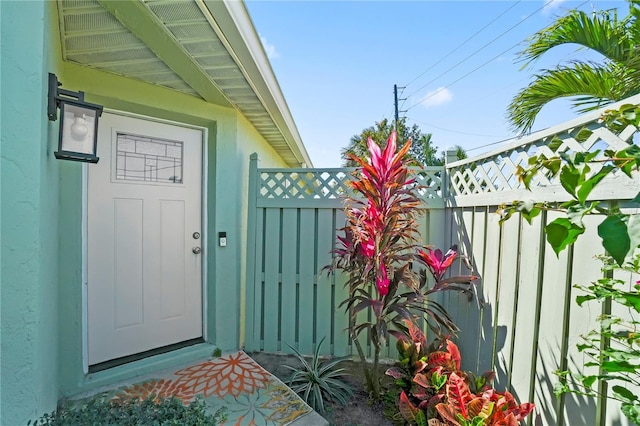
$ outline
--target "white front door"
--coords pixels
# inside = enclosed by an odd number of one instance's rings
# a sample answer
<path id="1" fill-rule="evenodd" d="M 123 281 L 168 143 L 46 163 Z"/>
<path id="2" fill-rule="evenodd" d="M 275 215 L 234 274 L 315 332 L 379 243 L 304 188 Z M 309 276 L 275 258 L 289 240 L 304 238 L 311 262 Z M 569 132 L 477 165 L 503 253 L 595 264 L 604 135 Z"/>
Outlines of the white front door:
<path id="1" fill-rule="evenodd" d="M 88 285 L 88 360 L 90 365 L 201 337 L 202 333 L 202 278 L 201 199 L 203 134 L 200 130 L 113 114 L 104 113 L 99 122 L 98 153 L 99 163 L 88 166 Z"/>

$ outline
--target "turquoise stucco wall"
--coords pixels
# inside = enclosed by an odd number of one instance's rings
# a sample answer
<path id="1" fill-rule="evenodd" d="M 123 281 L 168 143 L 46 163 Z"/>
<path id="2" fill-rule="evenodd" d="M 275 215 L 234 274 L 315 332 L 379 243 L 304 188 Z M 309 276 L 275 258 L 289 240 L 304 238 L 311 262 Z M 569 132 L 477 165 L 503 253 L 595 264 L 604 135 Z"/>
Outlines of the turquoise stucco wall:
<path id="1" fill-rule="evenodd" d="M 43 2 L 24 2 L 2 1 L 0 5 L 0 40 L 2 101 L 1 172 L 0 196 L 2 221 L 0 231 L 2 266 L 1 297 L 1 365 L 0 424 L 12 425 L 23 424 L 43 413 L 54 409 L 57 401 L 57 306 L 56 299 L 57 277 L 57 229 L 58 163 L 52 159 L 45 108 L 47 88 L 46 70 L 52 68 L 46 42 L 48 27 L 48 4 Z"/>

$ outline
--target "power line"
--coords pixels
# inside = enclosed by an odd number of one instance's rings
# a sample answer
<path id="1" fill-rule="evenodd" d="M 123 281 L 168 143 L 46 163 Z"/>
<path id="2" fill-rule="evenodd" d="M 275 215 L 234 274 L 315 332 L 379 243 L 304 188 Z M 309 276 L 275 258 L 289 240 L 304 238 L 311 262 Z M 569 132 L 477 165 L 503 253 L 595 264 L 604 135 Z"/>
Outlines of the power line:
<path id="1" fill-rule="evenodd" d="M 489 137 L 494 138 L 498 137 L 502 137 L 504 136 L 492 135 L 486 135 L 466 132 L 449 129 L 444 128 L 416 119 L 411 117 L 407 117 L 407 119 L 426 125 L 433 128 L 449 132 L 466 135 L 472 136 L 485 137 Z"/>
<path id="2" fill-rule="evenodd" d="M 511 137 L 503 139 L 498 141 L 483 145 L 468 149 L 465 149 L 466 152 L 468 152 L 496 145 L 501 144 L 505 142 L 511 141 L 520 137 L 521 136 L 511 136 Z"/>
<path id="3" fill-rule="evenodd" d="M 408 95 L 407 98 L 413 95 L 448 73 L 466 61 L 480 52 L 500 38 L 515 28 L 520 25 L 528 19 L 536 14 L 543 9 L 550 3 L 554 0 L 548 0 L 545 4 L 521 20 L 517 23 L 506 30 L 471 54 L 464 58 L 460 61 L 440 74 L 423 85 L 419 88 Z M 507 51 L 511 50 L 513 47 L 507 50 Z M 514 46 L 515 48 L 519 43 Z"/>
<path id="4" fill-rule="evenodd" d="M 457 79 L 445 86 L 441 89 L 413 104 L 404 111 L 408 111 L 432 97 L 439 93 L 442 90 L 446 89 L 480 69 L 487 65 L 504 54 L 517 47 L 520 43 L 513 44 L 514 45 L 483 63 L 469 72 L 463 75 Z M 522 20 L 526 19 L 541 10 L 545 6 L 553 0 L 549 0 L 544 6 Z M 588 0 L 580 4 L 578 8 L 585 4 Z"/>
<path id="5" fill-rule="evenodd" d="M 517 43 L 506 50 L 493 57 L 479 66 L 455 80 L 447 85 L 436 91 L 430 95 L 413 104 L 405 110 L 408 111 L 439 93 L 441 91 L 450 87 L 461 80 L 465 78 L 471 74 L 487 65 L 504 54 L 517 47 L 521 43 Z"/>
<path id="6" fill-rule="evenodd" d="M 447 58 L 458 50 L 480 33 L 518 4 L 523 0 L 519 0 L 512 5 L 492 20 L 479 30 L 472 35 L 451 51 L 441 58 L 436 62 L 420 74 L 409 82 L 405 84 L 405 87 L 408 86 L 421 77 L 436 66 L 443 62 Z"/>

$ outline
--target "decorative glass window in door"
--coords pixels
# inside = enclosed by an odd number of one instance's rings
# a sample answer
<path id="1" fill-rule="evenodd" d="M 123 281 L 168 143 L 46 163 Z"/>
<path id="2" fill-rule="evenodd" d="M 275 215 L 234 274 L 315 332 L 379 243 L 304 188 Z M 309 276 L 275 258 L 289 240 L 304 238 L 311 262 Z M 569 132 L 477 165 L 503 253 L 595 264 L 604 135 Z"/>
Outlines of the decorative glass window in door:
<path id="1" fill-rule="evenodd" d="M 118 133 L 116 141 L 116 179 L 134 181 L 181 184 L 183 180 L 183 142 L 146 137 L 122 133 Z"/>

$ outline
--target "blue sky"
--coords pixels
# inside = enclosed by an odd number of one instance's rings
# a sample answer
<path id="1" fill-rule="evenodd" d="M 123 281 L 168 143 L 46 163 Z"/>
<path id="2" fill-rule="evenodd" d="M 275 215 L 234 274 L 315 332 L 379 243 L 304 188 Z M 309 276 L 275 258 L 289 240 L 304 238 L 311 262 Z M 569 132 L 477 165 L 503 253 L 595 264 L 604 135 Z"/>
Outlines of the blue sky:
<path id="1" fill-rule="evenodd" d="M 507 105 L 518 90 L 529 82 L 538 68 L 554 68 L 560 62 L 579 58 L 598 59 L 598 55 L 570 46 L 561 46 L 524 70 L 517 57 L 525 39 L 570 9 L 578 7 L 585 11 L 618 8 L 620 18 L 627 15 L 628 7 L 625 1 L 520 0 L 516 1 L 287 1 L 247 0 L 246 4 L 307 149 L 315 167 L 337 167 L 341 166 L 340 149 L 346 146 L 352 136 L 384 118 L 394 118 L 393 85 L 405 88 L 400 92 L 402 116 L 419 126 L 424 133 L 433 133 L 433 143 L 441 150 L 459 144 L 474 156 L 497 146 L 482 147 L 514 136 L 505 117 Z M 544 108 L 534 126 L 534 131 L 558 124 L 575 116 L 566 101 L 556 100 Z"/>

